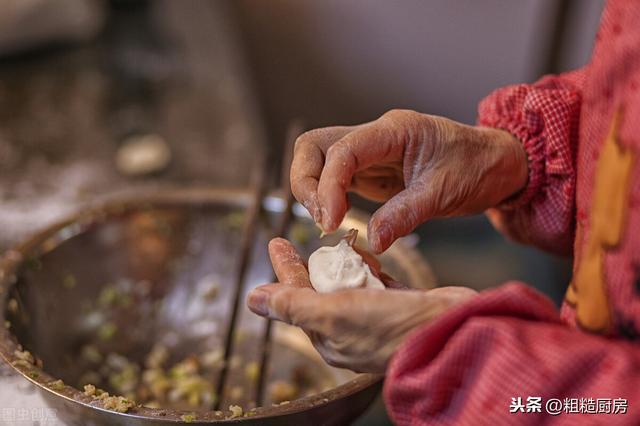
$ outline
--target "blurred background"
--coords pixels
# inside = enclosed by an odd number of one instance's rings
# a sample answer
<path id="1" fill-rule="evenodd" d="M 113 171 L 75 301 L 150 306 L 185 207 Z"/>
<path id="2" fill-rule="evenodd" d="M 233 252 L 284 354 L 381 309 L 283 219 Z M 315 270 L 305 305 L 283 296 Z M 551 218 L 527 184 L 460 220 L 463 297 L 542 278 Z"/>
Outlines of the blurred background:
<path id="1" fill-rule="evenodd" d="M 588 61 L 604 0 L 523 0 L 516 2 L 493 0 L 407 0 L 392 2 L 377 0 L 268 0 L 155 0 L 0 0 L 0 249 L 5 249 L 25 236 L 83 206 L 131 189 L 195 185 L 246 186 L 262 152 L 278 164 L 287 130 L 294 120 L 301 120 L 307 128 L 370 121 L 392 108 L 410 108 L 473 124 L 478 101 L 495 88 L 582 66 Z M 569 278 L 569 261 L 504 241 L 482 216 L 432 221 L 417 229 L 417 242 L 441 283 L 466 285 L 482 289 L 513 279 L 525 280 L 559 302 Z M 386 424 L 379 402 L 361 424 Z M 12 378 L 0 379 L 0 396 L 13 394 Z M 375 205 L 354 198 L 355 206 L 373 211 Z"/>

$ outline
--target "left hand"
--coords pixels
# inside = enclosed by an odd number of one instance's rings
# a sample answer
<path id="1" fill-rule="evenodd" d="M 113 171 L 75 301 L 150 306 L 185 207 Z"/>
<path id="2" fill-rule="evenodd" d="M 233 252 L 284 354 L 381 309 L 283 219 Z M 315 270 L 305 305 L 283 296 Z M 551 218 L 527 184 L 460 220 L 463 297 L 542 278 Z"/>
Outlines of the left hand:
<path id="1" fill-rule="evenodd" d="M 428 291 L 387 289 L 388 290 L 352 289 L 322 294 L 315 292 L 311 285 L 305 264 L 289 242 L 282 239 L 274 239 L 269 245 L 269 252 L 279 283 L 260 286 L 249 293 L 247 303 L 250 309 L 257 314 L 300 327 L 306 332 L 314 346 L 328 364 L 357 371 L 383 374 L 392 355 L 404 339 L 411 331 L 435 318 L 450 308 L 467 300 L 477 294 L 474 290 L 462 287 L 443 287 Z"/>

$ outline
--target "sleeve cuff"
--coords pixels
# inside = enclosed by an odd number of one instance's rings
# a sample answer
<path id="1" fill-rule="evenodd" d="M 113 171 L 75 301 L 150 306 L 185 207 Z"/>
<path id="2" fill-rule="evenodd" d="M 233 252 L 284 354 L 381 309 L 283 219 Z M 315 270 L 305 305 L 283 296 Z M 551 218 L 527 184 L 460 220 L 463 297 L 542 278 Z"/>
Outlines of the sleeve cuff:
<path id="1" fill-rule="evenodd" d="M 479 109 L 479 125 L 501 129 L 510 133 L 521 142 L 526 153 L 528 161 L 528 182 L 524 189 L 501 203 L 499 208 L 511 210 L 528 204 L 540 190 L 544 181 L 545 157 L 544 125 L 543 118 L 534 110 L 526 107 L 526 99 L 530 88 L 524 84 L 509 89 L 510 93 L 506 100 L 502 98 L 501 93 L 497 93 L 481 102 Z"/>

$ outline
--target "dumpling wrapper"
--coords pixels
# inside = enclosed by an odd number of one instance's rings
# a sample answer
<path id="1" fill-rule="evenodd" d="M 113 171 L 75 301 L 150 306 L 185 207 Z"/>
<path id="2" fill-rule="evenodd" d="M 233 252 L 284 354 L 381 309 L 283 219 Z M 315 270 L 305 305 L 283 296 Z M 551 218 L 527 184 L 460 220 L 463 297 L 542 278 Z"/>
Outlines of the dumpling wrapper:
<path id="1" fill-rule="evenodd" d="M 335 246 L 321 247 L 309 256 L 308 266 L 310 279 L 312 285 L 317 292 L 322 293 L 327 293 L 342 289 L 355 288 L 364 288 L 385 289 L 384 284 L 372 273 L 370 268 L 360 255 L 350 246 L 346 240 L 342 240 Z"/>

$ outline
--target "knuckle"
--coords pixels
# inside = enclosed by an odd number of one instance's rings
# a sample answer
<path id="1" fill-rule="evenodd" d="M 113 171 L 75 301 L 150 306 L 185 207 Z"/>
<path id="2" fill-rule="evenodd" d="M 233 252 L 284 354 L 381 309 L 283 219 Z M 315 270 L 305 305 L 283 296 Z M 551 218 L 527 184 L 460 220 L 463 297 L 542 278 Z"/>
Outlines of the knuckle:
<path id="1" fill-rule="evenodd" d="M 337 157 L 343 156 L 345 153 L 349 148 L 348 143 L 349 145 L 348 140 L 340 140 L 329 147 L 327 151 L 327 159 Z"/>
<path id="2" fill-rule="evenodd" d="M 327 162 L 332 161 L 339 162 L 343 168 L 358 170 L 359 166 L 359 159 L 357 154 L 352 147 L 352 143 L 356 142 L 351 137 L 347 137 L 332 145 L 327 151 Z M 349 182 L 342 182 L 343 186 L 350 183 L 351 179 L 349 179 Z"/>
<path id="3" fill-rule="evenodd" d="M 400 109 L 393 109 L 386 111 L 382 116 L 382 118 L 386 118 L 393 119 L 397 118 L 403 115 L 405 111 L 406 110 Z"/>
<path id="4" fill-rule="evenodd" d="M 327 159 L 328 159 L 336 155 L 336 150 L 339 150 L 339 144 L 338 143 L 331 145 L 327 150 L 326 157 L 327 155 Z"/>
<path id="5" fill-rule="evenodd" d="M 322 129 L 313 129 L 303 133 L 297 137 L 294 145 L 294 149 L 298 149 L 301 147 L 308 146 L 314 144 L 320 135 Z"/>
<path id="6" fill-rule="evenodd" d="M 391 132 L 392 136 L 395 140 L 401 141 L 405 144 L 410 144 L 410 141 L 417 140 L 417 137 L 421 134 L 421 130 L 424 126 L 425 121 L 423 118 L 423 114 L 410 110 L 393 109 L 385 113 L 380 119 L 381 126 L 385 127 Z"/>
<path id="7" fill-rule="evenodd" d="M 413 110 L 403 109 L 393 109 L 384 113 L 381 118 L 389 121 L 395 124 L 401 125 L 414 121 L 419 114 Z"/>
<path id="8" fill-rule="evenodd" d="M 311 142 L 314 139 L 318 132 L 318 129 L 314 129 L 306 131 L 298 136 L 296 140 L 296 144 L 302 144 Z"/>
<path id="9" fill-rule="evenodd" d="M 318 128 L 307 131 L 298 136 L 295 143 L 295 147 L 302 146 L 316 145 L 321 146 L 326 141 L 334 137 L 336 127 L 321 127 L 323 128 Z"/>
<path id="10" fill-rule="evenodd" d="M 295 152 L 301 147 L 305 144 L 307 143 L 304 134 L 302 134 L 296 138 L 294 145 L 294 152 Z"/>

